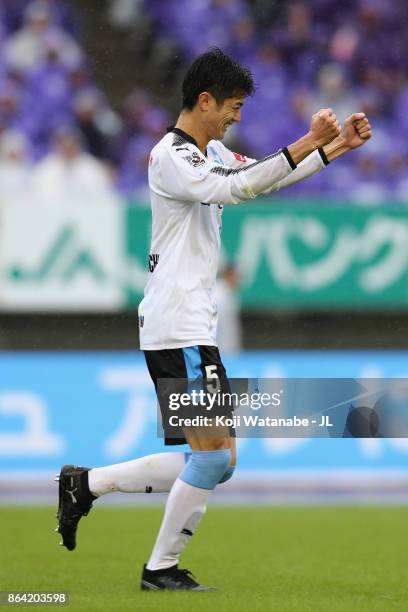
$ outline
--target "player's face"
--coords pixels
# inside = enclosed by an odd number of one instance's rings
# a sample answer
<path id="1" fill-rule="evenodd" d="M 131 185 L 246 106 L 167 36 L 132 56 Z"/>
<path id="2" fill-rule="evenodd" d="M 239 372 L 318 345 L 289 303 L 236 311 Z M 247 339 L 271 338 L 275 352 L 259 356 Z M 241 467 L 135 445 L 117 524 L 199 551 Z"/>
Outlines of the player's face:
<path id="1" fill-rule="evenodd" d="M 243 97 L 227 98 L 223 103 L 219 104 L 218 105 L 214 99 L 214 106 L 209 117 L 209 125 L 211 134 L 211 138 L 220 140 L 224 138 L 227 130 L 232 124 L 241 122 L 241 111 L 244 101 Z"/>

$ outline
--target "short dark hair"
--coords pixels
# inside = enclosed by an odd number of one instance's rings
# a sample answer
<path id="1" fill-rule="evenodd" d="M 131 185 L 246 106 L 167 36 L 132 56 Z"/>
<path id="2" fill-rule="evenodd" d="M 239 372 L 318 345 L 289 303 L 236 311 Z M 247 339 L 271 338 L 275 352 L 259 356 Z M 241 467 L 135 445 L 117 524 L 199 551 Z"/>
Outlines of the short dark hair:
<path id="1" fill-rule="evenodd" d="M 222 104 L 228 98 L 252 95 L 255 90 L 255 85 L 252 73 L 249 69 L 243 67 L 237 62 L 225 54 L 218 48 L 214 47 L 196 58 L 188 70 L 183 82 L 182 89 L 183 97 L 182 108 L 192 110 L 196 104 L 200 93 L 207 91 L 213 95 L 218 104 Z"/>

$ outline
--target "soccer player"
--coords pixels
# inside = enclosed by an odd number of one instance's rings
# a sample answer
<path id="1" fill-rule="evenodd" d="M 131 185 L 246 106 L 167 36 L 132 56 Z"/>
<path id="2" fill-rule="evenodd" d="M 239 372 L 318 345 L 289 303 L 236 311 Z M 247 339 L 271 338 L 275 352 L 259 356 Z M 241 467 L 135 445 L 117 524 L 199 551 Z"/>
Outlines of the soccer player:
<path id="1" fill-rule="evenodd" d="M 218 49 L 212 49 L 197 58 L 186 74 L 182 88 L 183 98 L 182 109 L 177 122 L 152 150 L 149 165 L 149 179 L 153 223 L 148 282 L 139 308 L 140 342 L 150 374 L 157 390 L 159 379 L 225 379 L 226 375 L 216 344 L 217 308 L 214 295 L 219 252 L 222 210 L 224 205 L 234 205 L 250 200 L 260 194 L 273 192 L 317 173 L 342 154 L 365 143 L 371 137 L 371 126 L 363 112 L 351 115 L 341 128 L 332 109 L 322 109 L 312 117 L 309 131 L 298 140 L 261 160 L 254 160 L 228 150 L 221 142 L 228 128 L 240 120 L 245 98 L 255 92 L 252 74 Z M 235 439 L 228 430 L 222 430 L 215 436 L 208 436 L 202 428 L 184 429 L 185 439 L 166 437 L 165 444 L 189 443 L 192 452 L 159 453 L 120 464 L 93 469 L 64 465 L 59 476 L 58 530 L 62 536 L 62 544 L 70 550 L 75 549 L 77 525 L 81 517 L 87 514 L 96 498 L 111 491 L 138 492 L 169 492 L 162 523 L 152 553 L 142 572 L 141 588 L 145 590 L 214 590 L 197 582 L 188 570 L 178 569 L 179 558 L 205 512 L 211 491 L 219 484 L 231 478 L 236 461 Z M 166 409 L 159 393 L 160 407 L 165 415 Z"/>

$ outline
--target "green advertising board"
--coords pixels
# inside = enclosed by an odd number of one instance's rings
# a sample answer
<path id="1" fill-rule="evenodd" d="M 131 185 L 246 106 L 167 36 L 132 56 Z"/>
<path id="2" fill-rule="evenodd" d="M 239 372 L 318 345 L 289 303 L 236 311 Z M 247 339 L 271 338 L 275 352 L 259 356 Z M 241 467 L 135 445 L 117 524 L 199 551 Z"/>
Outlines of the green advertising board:
<path id="1" fill-rule="evenodd" d="M 360 309 L 380 310 L 408 308 L 408 209 L 387 206 L 371 209 L 348 205 L 332 207 L 307 204 L 295 208 L 272 200 L 261 206 L 250 203 L 238 206 L 224 207 L 222 237 L 224 257 L 237 265 L 241 278 L 240 289 L 243 307 L 258 309 L 294 310 L 303 309 L 351 310 Z M 150 211 L 129 208 L 127 230 L 129 254 L 139 260 L 146 256 L 150 234 Z M 129 306 L 134 305 L 141 297 L 134 292 L 128 292 Z"/>
<path id="2" fill-rule="evenodd" d="M 296 207 L 280 201 L 271 200 L 261 205 L 251 203 L 224 207 L 222 235 L 223 260 L 235 261 L 241 278 L 240 290 L 243 308 L 263 310 L 408 310 L 408 208 L 384 205 L 371 209 L 355 206 L 318 206 L 308 202 Z M 151 214 L 149 208 L 140 206 L 44 207 L 24 207 L 11 206 L 1 210 L 0 227 L 0 308 L 4 310 L 115 311 L 135 308 L 142 297 L 147 275 L 147 258 L 150 241 Z"/>

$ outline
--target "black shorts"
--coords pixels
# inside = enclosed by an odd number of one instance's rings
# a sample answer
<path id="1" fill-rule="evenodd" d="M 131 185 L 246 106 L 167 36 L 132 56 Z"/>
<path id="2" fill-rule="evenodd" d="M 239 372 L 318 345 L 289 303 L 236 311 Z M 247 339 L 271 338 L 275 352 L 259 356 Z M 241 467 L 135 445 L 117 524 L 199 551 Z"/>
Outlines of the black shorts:
<path id="1" fill-rule="evenodd" d="M 176 379 L 177 388 L 170 382 L 171 391 L 187 392 L 188 388 L 188 381 L 200 379 L 210 380 L 215 378 L 219 379 L 221 391 L 229 392 L 230 388 L 225 369 L 218 348 L 214 346 L 198 345 L 190 347 L 174 349 L 154 350 L 145 350 L 144 354 L 149 372 L 155 387 L 162 419 L 165 444 L 172 445 L 185 444 L 186 440 L 181 430 L 174 437 L 174 429 L 170 430 L 167 426 L 169 414 L 169 390 L 163 390 L 163 384 L 157 382 L 162 379 Z M 222 407 L 227 414 L 231 414 L 231 408 Z"/>

